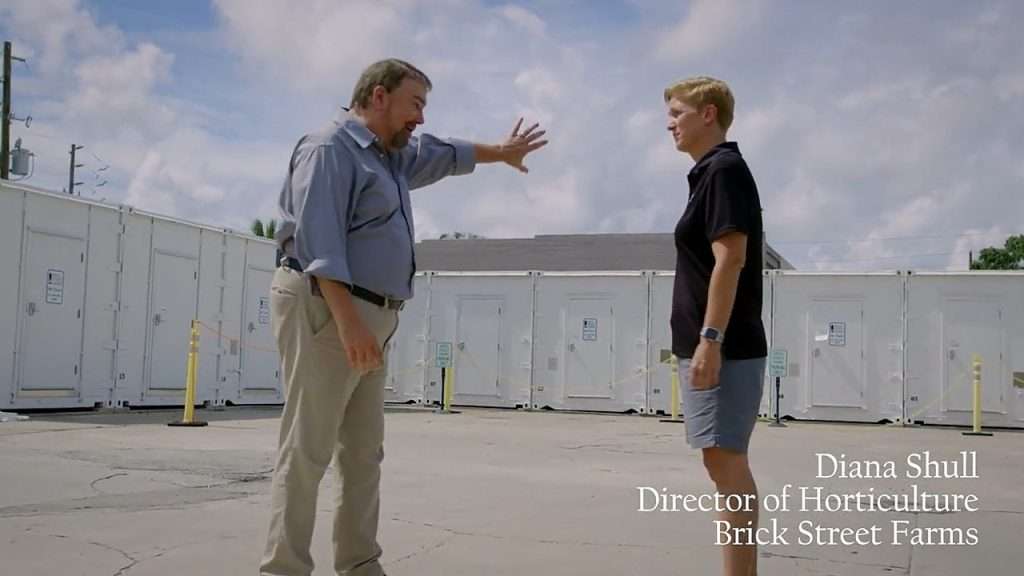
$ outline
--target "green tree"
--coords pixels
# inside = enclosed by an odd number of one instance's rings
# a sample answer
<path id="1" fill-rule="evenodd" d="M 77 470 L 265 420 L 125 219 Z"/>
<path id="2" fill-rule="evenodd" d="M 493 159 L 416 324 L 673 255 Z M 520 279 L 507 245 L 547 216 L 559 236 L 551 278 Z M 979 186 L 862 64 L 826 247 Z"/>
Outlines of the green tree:
<path id="1" fill-rule="evenodd" d="M 258 218 L 255 218 L 251 226 L 251 231 L 256 236 L 274 240 L 277 226 L 277 223 L 275 219 L 268 219 L 265 223 Z"/>
<path id="2" fill-rule="evenodd" d="M 1008 237 L 1003 248 L 991 247 L 983 249 L 971 264 L 971 270 L 1024 270 L 1024 234 Z"/>

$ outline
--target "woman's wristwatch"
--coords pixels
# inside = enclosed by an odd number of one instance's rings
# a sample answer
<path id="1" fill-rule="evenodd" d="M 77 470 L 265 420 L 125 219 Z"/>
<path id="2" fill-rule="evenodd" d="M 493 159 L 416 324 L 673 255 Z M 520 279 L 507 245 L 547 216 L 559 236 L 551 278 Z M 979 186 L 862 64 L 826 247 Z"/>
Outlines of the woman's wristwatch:
<path id="1" fill-rule="evenodd" d="M 722 344 L 724 341 L 724 333 L 715 328 L 709 327 L 704 327 L 700 332 L 701 337 L 715 343 Z"/>

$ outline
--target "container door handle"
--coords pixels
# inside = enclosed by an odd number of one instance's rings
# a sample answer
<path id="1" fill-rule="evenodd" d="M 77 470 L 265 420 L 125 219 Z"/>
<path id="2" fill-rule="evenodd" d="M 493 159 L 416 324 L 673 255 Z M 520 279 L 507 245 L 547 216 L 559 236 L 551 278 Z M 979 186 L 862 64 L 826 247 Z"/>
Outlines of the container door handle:
<path id="1" fill-rule="evenodd" d="M 28 302 L 26 307 L 26 311 L 28 316 L 33 316 L 36 312 L 37 310 L 37 306 L 35 302 Z"/>

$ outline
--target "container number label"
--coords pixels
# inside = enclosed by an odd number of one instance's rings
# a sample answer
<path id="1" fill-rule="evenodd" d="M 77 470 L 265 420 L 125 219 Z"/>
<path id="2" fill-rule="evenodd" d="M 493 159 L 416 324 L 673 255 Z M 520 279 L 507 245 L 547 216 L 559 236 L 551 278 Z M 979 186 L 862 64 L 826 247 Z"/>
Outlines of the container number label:
<path id="1" fill-rule="evenodd" d="M 64 292 L 64 273 L 62 270 L 50 269 L 47 271 L 46 294 L 46 303 L 51 304 L 62 305 Z"/>
<path id="2" fill-rule="evenodd" d="M 270 312 L 269 297 L 260 297 L 258 303 L 258 322 L 262 325 L 266 325 L 270 323 Z"/>
<path id="3" fill-rule="evenodd" d="M 582 341 L 598 341 L 598 320 L 595 318 L 583 318 Z"/>
<path id="4" fill-rule="evenodd" d="M 846 322 L 829 322 L 828 339 L 830 346 L 837 346 L 841 347 L 846 346 Z"/>

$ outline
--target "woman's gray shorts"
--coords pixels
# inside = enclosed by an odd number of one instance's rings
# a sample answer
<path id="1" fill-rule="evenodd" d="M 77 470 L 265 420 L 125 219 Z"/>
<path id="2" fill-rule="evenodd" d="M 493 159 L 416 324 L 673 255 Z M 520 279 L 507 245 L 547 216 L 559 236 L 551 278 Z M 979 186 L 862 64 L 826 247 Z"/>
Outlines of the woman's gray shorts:
<path id="1" fill-rule="evenodd" d="M 696 390 L 691 387 L 689 373 L 690 359 L 679 359 L 680 385 L 687 441 L 692 448 L 698 449 L 719 447 L 746 454 L 761 402 L 766 358 L 723 360 L 719 380 L 719 386 L 705 390 Z"/>

